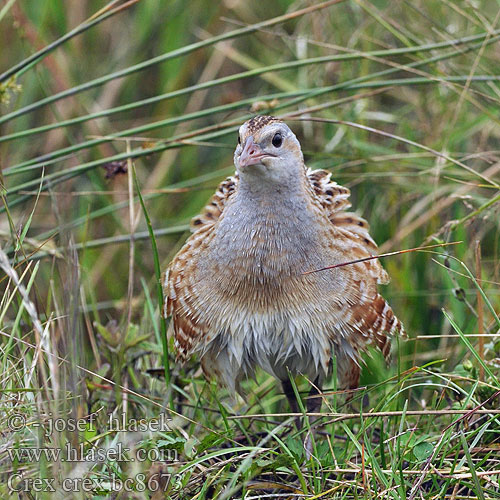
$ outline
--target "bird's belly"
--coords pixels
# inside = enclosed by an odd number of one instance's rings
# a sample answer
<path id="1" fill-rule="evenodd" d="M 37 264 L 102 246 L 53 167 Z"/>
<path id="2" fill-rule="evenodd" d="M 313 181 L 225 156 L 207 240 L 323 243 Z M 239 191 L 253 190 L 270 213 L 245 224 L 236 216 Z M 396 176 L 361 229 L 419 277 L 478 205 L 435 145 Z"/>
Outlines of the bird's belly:
<path id="1" fill-rule="evenodd" d="M 259 367 L 281 380 L 288 380 L 288 372 L 294 375 L 303 374 L 312 379 L 326 375 L 330 365 L 332 341 L 326 330 L 314 326 L 306 314 L 294 315 L 274 313 L 260 314 L 248 314 L 242 313 L 240 318 L 233 318 L 211 334 L 200 355 L 210 361 L 203 364 L 209 371 L 212 364 L 213 372 L 221 376 L 227 386 L 231 387 L 241 379 L 253 376 L 255 369 Z"/>

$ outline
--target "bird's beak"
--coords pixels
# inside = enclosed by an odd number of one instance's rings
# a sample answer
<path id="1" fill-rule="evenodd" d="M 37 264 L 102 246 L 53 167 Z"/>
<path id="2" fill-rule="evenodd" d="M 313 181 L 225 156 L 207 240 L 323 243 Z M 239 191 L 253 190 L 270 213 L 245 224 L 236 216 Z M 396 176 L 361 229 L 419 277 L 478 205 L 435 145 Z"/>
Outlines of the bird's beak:
<path id="1" fill-rule="evenodd" d="M 244 167 L 260 163 L 263 158 L 272 156 L 263 152 L 259 145 L 254 142 L 253 136 L 249 136 L 244 143 L 243 150 L 241 154 L 239 159 L 239 163 L 240 167 Z"/>

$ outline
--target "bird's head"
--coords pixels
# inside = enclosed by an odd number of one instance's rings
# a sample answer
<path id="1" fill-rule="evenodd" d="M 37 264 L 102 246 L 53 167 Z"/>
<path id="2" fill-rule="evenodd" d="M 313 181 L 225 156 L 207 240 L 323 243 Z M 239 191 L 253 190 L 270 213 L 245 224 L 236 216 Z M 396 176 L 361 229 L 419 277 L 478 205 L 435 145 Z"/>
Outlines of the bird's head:
<path id="1" fill-rule="evenodd" d="M 291 178 L 300 178 L 305 169 L 300 144 L 295 135 L 284 122 L 274 117 L 258 115 L 244 123 L 239 129 L 237 146 L 234 155 L 235 166 L 241 178 L 250 182 L 285 183 Z"/>

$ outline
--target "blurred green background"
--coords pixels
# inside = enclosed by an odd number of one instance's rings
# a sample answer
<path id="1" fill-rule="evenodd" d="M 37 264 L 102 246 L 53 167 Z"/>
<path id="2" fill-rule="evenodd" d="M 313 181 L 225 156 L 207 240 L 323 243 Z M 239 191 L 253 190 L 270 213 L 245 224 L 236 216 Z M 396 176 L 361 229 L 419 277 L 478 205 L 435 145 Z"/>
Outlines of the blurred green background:
<path id="1" fill-rule="evenodd" d="M 21 296 L 3 264 L 1 328 L 5 333 L 3 367 L 16 374 L 5 378 L 4 389 L 20 391 L 29 365 L 38 366 L 29 383 L 44 388 L 46 403 L 62 388 L 77 398 L 79 415 L 92 410 L 97 401 L 121 406 L 123 394 L 87 384 L 78 369 L 63 376 L 66 364 L 54 368 L 50 355 L 39 358 L 16 338 L 39 344 L 40 336 L 26 307 L 28 295 L 45 330 L 43 349 L 163 403 L 196 397 L 204 382 L 194 363 L 181 371 L 169 353 L 174 385 L 166 392 L 163 381 L 148 376 L 146 370 L 163 366 L 165 361 L 154 258 L 163 270 L 187 237 L 189 219 L 201 209 L 220 181 L 233 172 L 232 158 L 238 126 L 255 113 L 282 115 L 300 139 L 308 167 L 329 169 L 338 183 L 350 187 L 353 208 L 369 221 L 373 237 L 384 252 L 443 242 L 462 241 L 460 245 L 388 257 L 383 262 L 393 281 L 382 292 L 406 327 L 410 339 L 401 343 L 390 372 L 374 360 L 365 371 L 363 382 L 383 381 L 390 373 L 438 360 L 438 372 L 474 378 L 484 369 L 443 314 L 453 318 L 461 334 L 488 334 L 479 358 L 498 373 L 498 337 L 499 281 L 500 86 L 499 3 L 494 1 L 421 1 L 351 0 L 333 2 L 228 0 L 219 2 L 146 0 L 105 2 L 92 0 L 3 0 L 0 4 L 0 82 L 1 246 L 28 293 Z M 139 189 L 156 235 L 158 250 L 154 251 L 138 195 Z M 433 400 L 432 390 L 419 389 L 409 395 L 410 405 Z M 26 59 L 76 29 L 78 33 L 32 61 Z M 467 270 L 482 280 L 483 296 L 478 303 L 478 290 Z M 137 184 L 126 160 L 132 156 Z M 314 122 L 308 117 L 319 117 L 332 122 Z M 267 405 L 256 397 L 249 404 Z M 478 348 L 478 336 L 467 338 Z M 264 376 L 261 388 L 273 383 Z"/>

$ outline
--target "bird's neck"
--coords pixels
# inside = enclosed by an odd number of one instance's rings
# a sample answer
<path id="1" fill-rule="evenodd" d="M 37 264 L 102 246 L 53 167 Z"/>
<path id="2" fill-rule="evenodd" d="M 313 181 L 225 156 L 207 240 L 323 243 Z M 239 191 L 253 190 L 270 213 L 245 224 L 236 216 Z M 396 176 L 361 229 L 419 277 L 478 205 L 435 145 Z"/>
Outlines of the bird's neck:
<path id="1" fill-rule="evenodd" d="M 302 165 L 299 167 L 290 168 L 288 172 L 281 172 L 279 177 L 268 173 L 264 175 L 260 172 L 255 172 L 241 173 L 238 186 L 237 197 L 239 202 L 251 205 L 255 205 L 255 210 L 262 206 L 265 210 L 269 210 L 269 206 L 276 205 L 277 210 L 288 209 L 295 204 L 304 204 L 310 196 L 305 169 Z"/>
<path id="2" fill-rule="evenodd" d="M 310 194 L 304 186 L 269 185 L 257 187 L 244 181 L 239 183 L 238 188 L 230 204 L 226 208 L 216 230 L 217 235 L 213 244 L 213 255 L 230 269 L 238 269 L 238 275 L 242 278 L 260 275 L 267 280 L 282 279 L 284 275 L 298 275 L 310 265 L 306 262 L 317 239 L 317 213 L 312 205 Z"/>

